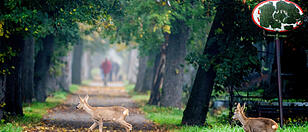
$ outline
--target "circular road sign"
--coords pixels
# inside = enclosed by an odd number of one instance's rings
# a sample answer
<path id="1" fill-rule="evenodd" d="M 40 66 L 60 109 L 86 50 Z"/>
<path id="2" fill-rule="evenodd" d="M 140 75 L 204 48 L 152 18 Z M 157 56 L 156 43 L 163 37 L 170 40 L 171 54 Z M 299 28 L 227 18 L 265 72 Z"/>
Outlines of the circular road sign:
<path id="1" fill-rule="evenodd" d="M 286 0 L 268 0 L 260 3 L 254 8 L 252 14 L 252 18 L 255 24 L 264 29 L 268 31 L 277 32 L 285 32 L 298 28 L 303 22 L 302 18 L 303 16 L 303 11 L 298 5 L 293 2 Z"/>

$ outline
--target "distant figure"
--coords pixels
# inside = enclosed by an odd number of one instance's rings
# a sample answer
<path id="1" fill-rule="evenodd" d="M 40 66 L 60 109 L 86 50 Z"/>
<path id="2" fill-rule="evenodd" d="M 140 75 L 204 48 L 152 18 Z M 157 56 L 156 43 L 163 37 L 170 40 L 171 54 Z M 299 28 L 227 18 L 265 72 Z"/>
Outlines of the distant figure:
<path id="1" fill-rule="evenodd" d="M 113 81 L 114 78 L 114 81 L 118 81 L 118 75 L 120 68 L 119 64 L 116 62 L 112 62 L 112 67 L 110 75 L 110 81 Z"/>
<path id="2" fill-rule="evenodd" d="M 108 75 L 110 72 L 112 68 L 112 65 L 110 61 L 106 58 L 104 62 L 101 64 L 101 68 L 103 72 L 103 76 L 104 86 L 107 86 L 107 81 Z"/>

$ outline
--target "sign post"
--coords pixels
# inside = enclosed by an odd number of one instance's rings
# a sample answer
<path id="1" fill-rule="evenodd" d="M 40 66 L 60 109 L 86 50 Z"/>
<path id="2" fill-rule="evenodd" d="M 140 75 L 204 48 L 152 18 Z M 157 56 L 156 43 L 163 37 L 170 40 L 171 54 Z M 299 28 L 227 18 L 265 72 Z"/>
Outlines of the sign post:
<path id="1" fill-rule="evenodd" d="M 279 36 L 277 33 L 275 38 L 276 48 L 277 65 L 278 81 L 278 85 L 279 99 L 278 97 L 279 102 L 280 118 L 280 125 L 282 129 L 283 127 L 283 110 L 282 95 L 281 80 L 281 70 L 280 55 L 280 43 Z"/>
<path id="2" fill-rule="evenodd" d="M 277 69 L 278 79 L 277 77 L 278 83 L 278 98 L 279 102 L 280 120 L 280 127 L 283 128 L 283 111 L 281 77 L 281 71 L 280 54 L 281 52 L 280 47 L 280 42 L 279 37 L 282 37 L 278 34 L 281 32 L 285 32 L 298 28 L 303 22 L 301 19 L 303 15 L 303 11 L 298 5 L 293 2 L 286 0 L 268 0 L 260 3 L 255 7 L 252 13 L 252 18 L 255 24 L 259 26 L 259 27 L 271 32 L 275 32 L 275 35 L 267 35 L 275 38 L 276 49 Z"/>

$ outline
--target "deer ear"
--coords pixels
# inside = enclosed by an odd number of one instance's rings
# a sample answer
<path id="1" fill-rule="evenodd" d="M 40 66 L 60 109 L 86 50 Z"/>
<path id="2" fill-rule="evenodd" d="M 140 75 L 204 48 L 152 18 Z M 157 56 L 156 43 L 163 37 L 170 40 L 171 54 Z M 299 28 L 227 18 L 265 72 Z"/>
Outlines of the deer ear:
<path id="1" fill-rule="evenodd" d="M 241 107 L 242 111 L 244 111 L 246 103 L 245 102 L 242 108 Z"/>
<path id="2" fill-rule="evenodd" d="M 78 97 L 82 102 L 82 99 L 79 94 Z"/>
<path id="3" fill-rule="evenodd" d="M 237 105 L 237 109 L 240 109 L 241 107 L 239 102 Z"/>
<path id="4" fill-rule="evenodd" d="M 89 96 L 87 94 L 84 99 L 85 102 L 88 102 Z"/>

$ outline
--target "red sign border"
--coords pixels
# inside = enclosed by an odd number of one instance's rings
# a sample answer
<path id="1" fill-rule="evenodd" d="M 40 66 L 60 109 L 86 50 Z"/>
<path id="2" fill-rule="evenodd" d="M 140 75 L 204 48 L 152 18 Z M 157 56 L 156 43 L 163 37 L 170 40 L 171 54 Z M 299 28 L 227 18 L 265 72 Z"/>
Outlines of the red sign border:
<path id="1" fill-rule="evenodd" d="M 285 30 L 279 31 L 267 29 L 258 24 L 257 23 L 254 19 L 253 14 L 254 12 L 257 8 L 258 7 L 262 4 L 267 2 L 274 1 L 282 1 L 280 0 L 268 0 L 264 1 L 260 3 L 256 6 L 254 8 L 251 14 L 252 19 L 255 24 L 261 28 L 267 31 L 276 32 L 287 32 L 291 30 Z M 301 10 L 301 12 L 303 12 L 304 13 L 301 7 L 295 3 L 291 1 L 287 0 L 282 0 L 288 2 L 289 2 L 293 4 Z M 299 25 L 292 29 L 297 29 L 299 26 L 303 24 L 304 23 L 300 23 Z"/>

